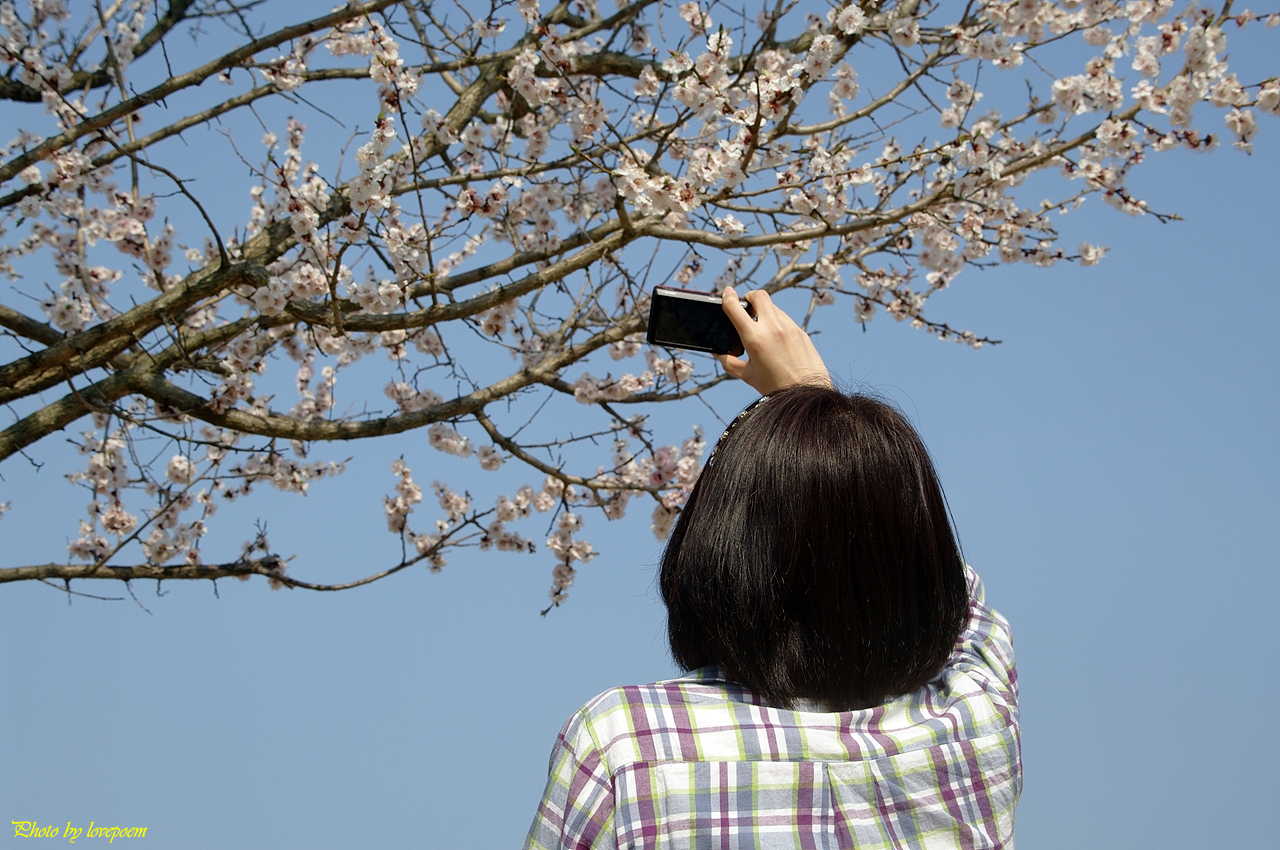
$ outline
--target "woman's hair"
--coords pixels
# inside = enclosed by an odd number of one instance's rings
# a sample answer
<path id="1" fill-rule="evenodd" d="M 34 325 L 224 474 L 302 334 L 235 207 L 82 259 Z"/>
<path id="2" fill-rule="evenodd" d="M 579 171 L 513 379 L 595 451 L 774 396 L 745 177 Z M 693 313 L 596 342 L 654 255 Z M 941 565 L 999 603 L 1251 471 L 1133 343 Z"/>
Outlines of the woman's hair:
<path id="1" fill-rule="evenodd" d="M 788 708 L 797 699 L 815 700 L 833 709 L 870 707 L 923 686 L 940 673 L 967 619 L 968 599 L 963 562 L 949 522 L 947 506 L 925 446 L 901 413 L 877 400 L 804 384 L 778 392 L 736 420 L 717 445 L 677 521 L 661 561 L 660 590 L 668 611 L 669 642 L 674 659 L 685 669 L 719 664 L 731 680 L 748 686 L 770 704 Z"/>

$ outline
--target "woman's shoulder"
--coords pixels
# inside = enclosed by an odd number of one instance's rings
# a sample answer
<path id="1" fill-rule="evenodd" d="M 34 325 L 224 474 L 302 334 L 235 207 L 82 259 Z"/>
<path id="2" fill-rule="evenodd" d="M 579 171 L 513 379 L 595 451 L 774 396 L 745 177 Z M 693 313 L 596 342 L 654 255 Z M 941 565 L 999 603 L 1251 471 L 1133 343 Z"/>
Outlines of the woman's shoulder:
<path id="1" fill-rule="evenodd" d="M 642 684 L 610 688 L 591 699 L 567 721 L 561 735 L 562 744 L 579 753 L 594 752 L 610 775 L 629 764 L 698 761 L 714 758 L 735 760 L 741 758 L 741 727 L 753 725 L 752 718 L 764 708 L 752 691 L 728 680 L 718 667 L 699 668 L 679 677 Z"/>
<path id="2" fill-rule="evenodd" d="M 757 702 L 756 697 L 749 689 L 730 681 L 718 666 L 709 666 L 690 671 L 680 676 L 648 683 L 613 687 L 595 696 L 584 705 L 577 714 L 592 718 L 604 718 L 622 711 L 676 709 L 683 707 L 721 705 L 731 702 Z"/>
<path id="3" fill-rule="evenodd" d="M 1016 712 L 1018 697 L 1017 676 L 1012 633 L 1008 620 L 987 603 L 984 583 L 974 569 L 966 563 L 965 567 L 969 590 L 969 609 L 967 621 L 943 673 L 943 679 L 951 680 L 948 687 L 964 690 L 964 686 L 956 684 L 961 680 L 972 680 L 993 700 Z"/>

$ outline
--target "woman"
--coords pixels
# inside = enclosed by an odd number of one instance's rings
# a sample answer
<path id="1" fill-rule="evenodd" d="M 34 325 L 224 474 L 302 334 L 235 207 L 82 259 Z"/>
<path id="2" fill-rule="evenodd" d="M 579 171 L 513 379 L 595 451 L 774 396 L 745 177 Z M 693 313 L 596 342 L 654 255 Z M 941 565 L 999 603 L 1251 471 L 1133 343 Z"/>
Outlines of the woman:
<path id="1" fill-rule="evenodd" d="M 900 413 L 875 400 L 836 392 L 809 337 L 761 291 L 747 292 L 754 322 L 729 288 L 723 306 L 741 335 L 748 359 L 719 356 L 725 370 L 763 394 L 733 421 L 717 445 L 676 524 L 662 560 L 660 581 L 673 657 L 689 675 L 648 685 L 613 689 L 593 699 L 565 723 L 552 754 L 548 785 L 525 848 L 1012 848 L 1014 807 L 1021 788 L 1016 675 L 1008 623 L 985 604 L 982 582 L 961 559 L 938 482 L 924 445 Z"/>

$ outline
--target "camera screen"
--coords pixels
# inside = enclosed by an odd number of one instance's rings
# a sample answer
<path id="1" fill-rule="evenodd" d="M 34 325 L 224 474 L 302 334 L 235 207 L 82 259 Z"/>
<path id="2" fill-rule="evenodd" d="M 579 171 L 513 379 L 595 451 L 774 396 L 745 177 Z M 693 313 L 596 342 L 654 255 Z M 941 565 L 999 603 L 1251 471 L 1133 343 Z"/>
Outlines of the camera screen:
<path id="1" fill-rule="evenodd" d="M 648 341 L 654 344 L 718 353 L 742 353 L 742 346 L 738 333 L 723 311 L 718 296 L 678 293 L 656 289 L 653 298 L 649 324 Z"/>

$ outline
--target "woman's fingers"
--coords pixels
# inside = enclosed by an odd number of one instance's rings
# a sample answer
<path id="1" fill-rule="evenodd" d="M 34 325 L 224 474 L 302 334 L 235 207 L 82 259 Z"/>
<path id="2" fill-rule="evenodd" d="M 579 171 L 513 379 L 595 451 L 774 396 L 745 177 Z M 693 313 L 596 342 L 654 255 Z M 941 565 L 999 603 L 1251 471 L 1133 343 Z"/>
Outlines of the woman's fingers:
<path id="1" fill-rule="evenodd" d="M 734 290 L 726 286 L 722 307 L 741 337 L 748 360 L 723 354 L 717 358 L 727 373 L 733 377 L 742 379 L 764 395 L 798 383 L 818 383 L 830 385 L 830 379 L 824 364 L 808 334 L 774 304 L 768 293 L 762 290 L 751 290 L 744 295 L 756 316 L 754 320 L 741 305 Z"/>
<path id="2" fill-rule="evenodd" d="M 729 354 L 717 354 L 713 355 L 719 362 L 723 370 L 732 377 L 742 379 L 745 370 L 747 366 L 747 362 L 736 356 Z"/>
<path id="3" fill-rule="evenodd" d="M 755 322 L 745 308 L 741 304 L 739 298 L 733 288 L 730 286 L 725 288 L 722 294 L 722 308 L 741 337 L 753 327 Z M 755 309 L 755 302 L 748 297 L 748 301 Z M 748 292 L 748 296 L 755 293 Z"/>

